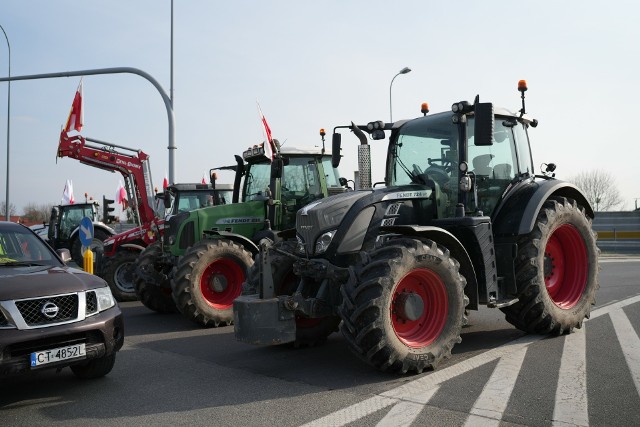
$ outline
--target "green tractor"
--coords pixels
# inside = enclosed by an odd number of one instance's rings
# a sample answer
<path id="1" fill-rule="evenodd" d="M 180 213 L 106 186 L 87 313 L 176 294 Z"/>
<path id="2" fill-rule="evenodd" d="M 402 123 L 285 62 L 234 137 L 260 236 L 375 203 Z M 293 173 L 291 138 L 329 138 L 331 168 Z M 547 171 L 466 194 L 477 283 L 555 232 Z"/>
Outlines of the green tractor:
<path id="1" fill-rule="evenodd" d="M 350 192 L 324 199 L 297 212 L 295 232 L 285 232 L 298 242 L 293 246 L 285 239 L 272 245 L 263 242 L 250 276 L 257 293 L 242 295 L 233 302 L 236 339 L 252 344 L 309 343 L 325 339 L 337 322 L 348 346 L 358 357 L 379 370 L 402 373 L 432 369 L 451 355 L 452 348 L 459 343 L 469 310 L 477 310 L 480 304 L 500 309 L 512 325 L 528 333 L 560 335 L 581 327 L 593 304 L 598 286 L 598 250 L 591 224 L 595 213 L 582 192 L 574 185 L 554 178 L 555 164 L 543 164 L 541 174 L 535 174 L 528 133 L 539 122 L 525 115 L 525 81 L 518 84 L 523 107 L 516 113 L 481 102 L 456 102 L 449 112 L 430 115 L 425 103 L 422 117 L 390 123 L 374 122 L 364 125 L 340 126 L 352 130 L 365 148 L 368 139 L 381 140 L 389 133 L 386 169 L 386 187 Z M 340 151 L 340 134 L 334 132 L 333 153 L 338 164 Z"/>
<path id="2" fill-rule="evenodd" d="M 275 155 L 273 160 L 266 157 L 263 145 L 251 147 L 240 156 L 236 156 L 236 165 L 223 168 L 235 170 L 233 203 L 180 213 L 167 218 L 165 232 L 161 242 L 154 243 L 143 251 L 138 260 L 135 283 L 137 295 L 146 307 L 157 312 L 171 312 L 177 310 L 193 321 L 204 326 L 230 325 L 233 321 L 232 304 L 234 299 L 241 294 L 242 285 L 258 251 L 258 243 L 263 239 L 276 240 L 275 231 L 294 227 L 296 212 L 304 206 L 332 194 L 342 193 L 346 190 L 329 154 L 317 149 L 309 150 L 281 146 L 275 141 Z"/>

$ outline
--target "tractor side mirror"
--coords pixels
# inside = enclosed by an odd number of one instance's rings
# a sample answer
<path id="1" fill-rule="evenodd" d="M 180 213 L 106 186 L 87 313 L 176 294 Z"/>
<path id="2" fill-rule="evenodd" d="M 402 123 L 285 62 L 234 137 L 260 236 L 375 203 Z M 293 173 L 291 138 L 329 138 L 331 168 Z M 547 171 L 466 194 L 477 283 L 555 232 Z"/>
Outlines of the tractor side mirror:
<path id="1" fill-rule="evenodd" d="M 163 201 L 165 209 L 169 209 L 171 206 L 171 196 L 169 192 L 168 191 L 164 191 L 163 194 Z"/>
<path id="2" fill-rule="evenodd" d="M 332 137 L 332 167 L 336 169 L 339 165 L 341 160 L 341 133 L 334 133 Z"/>
<path id="3" fill-rule="evenodd" d="M 488 146 L 493 145 L 494 119 L 493 103 L 476 103 L 474 106 L 474 145 L 479 146 Z"/>

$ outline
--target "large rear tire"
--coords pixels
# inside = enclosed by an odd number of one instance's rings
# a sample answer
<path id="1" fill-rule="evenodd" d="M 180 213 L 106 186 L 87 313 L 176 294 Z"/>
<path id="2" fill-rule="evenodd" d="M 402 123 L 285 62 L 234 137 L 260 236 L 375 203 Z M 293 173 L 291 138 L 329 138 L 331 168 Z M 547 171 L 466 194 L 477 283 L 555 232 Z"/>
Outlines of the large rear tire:
<path id="1" fill-rule="evenodd" d="M 178 264 L 175 280 L 171 282 L 173 298 L 179 311 L 186 317 L 194 322 L 203 326 L 224 326 L 233 324 L 233 301 L 242 293 L 242 285 L 253 262 L 252 254 L 242 246 L 230 240 L 222 239 L 205 239 L 195 244 L 189 248 Z"/>
<path id="2" fill-rule="evenodd" d="M 463 291 L 467 281 L 459 272 L 459 263 L 451 257 L 448 249 L 430 240 L 398 238 L 371 253 L 370 260 L 357 266 L 357 283 L 348 282 L 342 289 L 343 301 L 340 310 L 342 320 L 341 331 L 355 354 L 366 362 L 383 371 L 406 373 L 410 371 L 421 372 L 428 367 L 433 369 L 443 360 L 450 357 L 453 346 L 461 341 L 460 332 L 466 321 L 465 308 L 469 301 Z"/>
<path id="3" fill-rule="evenodd" d="M 329 335 L 337 331 L 341 320 L 339 316 L 329 316 L 321 318 L 310 318 L 296 312 L 295 323 L 296 321 L 296 338 L 292 345 L 295 347 L 305 347 L 312 346 L 324 343 Z M 271 251 L 271 266 L 273 282 L 276 295 L 292 295 L 298 287 L 300 281 L 300 277 L 296 276 L 293 271 L 294 260 L 290 257 Z M 259 285 L 259 268 L 262 258 L 260 254 L 256 256 L 254 265 L 251 266 L 243 294 L 256 293 Z M 285 241 L 286 251 L 292 253 L 295 245 Z"/>
<path id="4" fill-rule="evenodd" d="M 131 250 L 119 250 L 111 257 L 103 257 L 104 262 L 101 275 L 103 279 L 107 282 L 113 294 L 117 301 L 133 301 L 138 299 L 135 289 L 134 280 L 135 276 L 136 262 L 140 252 Z"/>
<path id="5" fill-rule="evenodd" d="M 518 257 L 516 263 L 516 279 L 519 292 L 519 302 L 502 309 L 506 316 L 506 320 L 523 331 L 542 334 L 561 334 L 570 332 L 574 328 L 581 328 L 583 320 L 589 317 L 591 307 L 595 302 L 595 293 L 599 287 L 598 276 L 599 269 L 598 262 L 599 250 L 596 245 L 596 237 L 591 227 L 591 221 L 586 215 L 583 207 L 579 206 L 575 200 L 560 197 L 547 200 L 539 212 L 532 232 L 520 239 Z"/>
<path id="6" fill-rule="evenodd" d="M 168 276 L 169 271 L 165 271 L 157 264 L 162 254 L 162 248 L 159 242 L 155 242 L 143 250 L 138 257 L 134 282 L 135 290 L 136 294 L 144 306 L 159 313 L 172 313 L 176 311 L 176 307 L 171 294 L 170 280 Z M 153 277 L 156 281 L 149 281 Z"/>

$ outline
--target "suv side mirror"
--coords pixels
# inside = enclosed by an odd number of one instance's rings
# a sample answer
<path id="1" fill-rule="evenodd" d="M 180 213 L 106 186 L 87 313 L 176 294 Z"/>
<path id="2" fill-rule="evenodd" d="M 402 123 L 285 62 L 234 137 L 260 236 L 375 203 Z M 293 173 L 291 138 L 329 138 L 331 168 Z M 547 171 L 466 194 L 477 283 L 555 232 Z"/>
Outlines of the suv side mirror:
<path id="1" fill-rule="evenodd" d="M 341 159 L 341 134 L 335 132 L 332 137 L 332 167 L 336 168 L 339 166 Z"/>
<path id="2" fill-rule="evenodd" d="M 476 103 L 474 106 L 474 145 L 479 146 L 488 146 L 493 145 L 494 117 L 493 108 L 493 103 Z"/>

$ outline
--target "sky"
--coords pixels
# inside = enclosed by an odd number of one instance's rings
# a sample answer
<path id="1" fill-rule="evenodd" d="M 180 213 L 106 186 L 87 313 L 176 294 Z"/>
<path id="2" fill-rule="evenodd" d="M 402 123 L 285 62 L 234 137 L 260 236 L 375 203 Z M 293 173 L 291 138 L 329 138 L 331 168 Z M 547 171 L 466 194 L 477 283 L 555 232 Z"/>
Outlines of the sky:
<path id="1" fill-rule="evenodd" d="M 253 1 L 173 0 L 173 105 L 175 117 L 175 182 L 199 182 L 212 167 L 233 164 L 233 155 L 264 139 L 256 105 L 258 101 L 276 139 L 293 146 L 321 147 L 319 128 L 326 128 L 329 148 L 333 126 L 390 119 L 390 101 L 394 120 L 419 117 L 421 102 L 428 102 L 432 112 L 447 111 L 455 101 L 479 99 L 515 110 L 521 108 L 517 81 L 527 79 L 527 113 L 540 122 L 530 133 L 535 168 L 539 174 L 541 163 L 557 163 L 556 177 L 564 180 L 581 172 L 599 169 L 612 174 L 627 209 L 633 209 L 640 192 L 636 170 L 638 147 L 635 118 L 640 89 L 633 83 L 640 70 L 640 4 L 636 1 L 459 1 L 455 2 L 351 0 L 299 1 L 291 0 Z M 130 66 L 151 74 L 170 95 L 171 0 L 1 0 L 0 23 L 8 35 L 11 48 L 11 76 Z M 58 136 L 66 120 L 80 77 L 12 82 L 11 87 L 9 165 L 10 202 L 20 214 L 28 204 L 60 204 L 66 180 L 72 180 L 76 201 L 86 193 L 101 202 L 103 194 L 113 200 L 121 175 L 86 166 L 70 158 L 56 159 Z M 160 187 L 169 167 L 167 110 L 159 93 L 148 81 L 134 74 L 84 76 L 84 127 L 81 135 L 141 150 L 150 155 L 154 185 Z M 7 83 L 0 83 L 0 200 L 6 199 L 6 168 Z M 341 175 L 351 179 L 357 167 L 356 137 L 344 135 Z M 372 142 L 372 181 L 384 180 L 386 142 Z M 7 47 L 0 34 L 0 77 L 8 74 Z M 405 66 L 413 71 L 395 78 L 390 92 L 392 78 Z M 232 183 L 232 175 L 222 173 L 219 181 Z"/>

